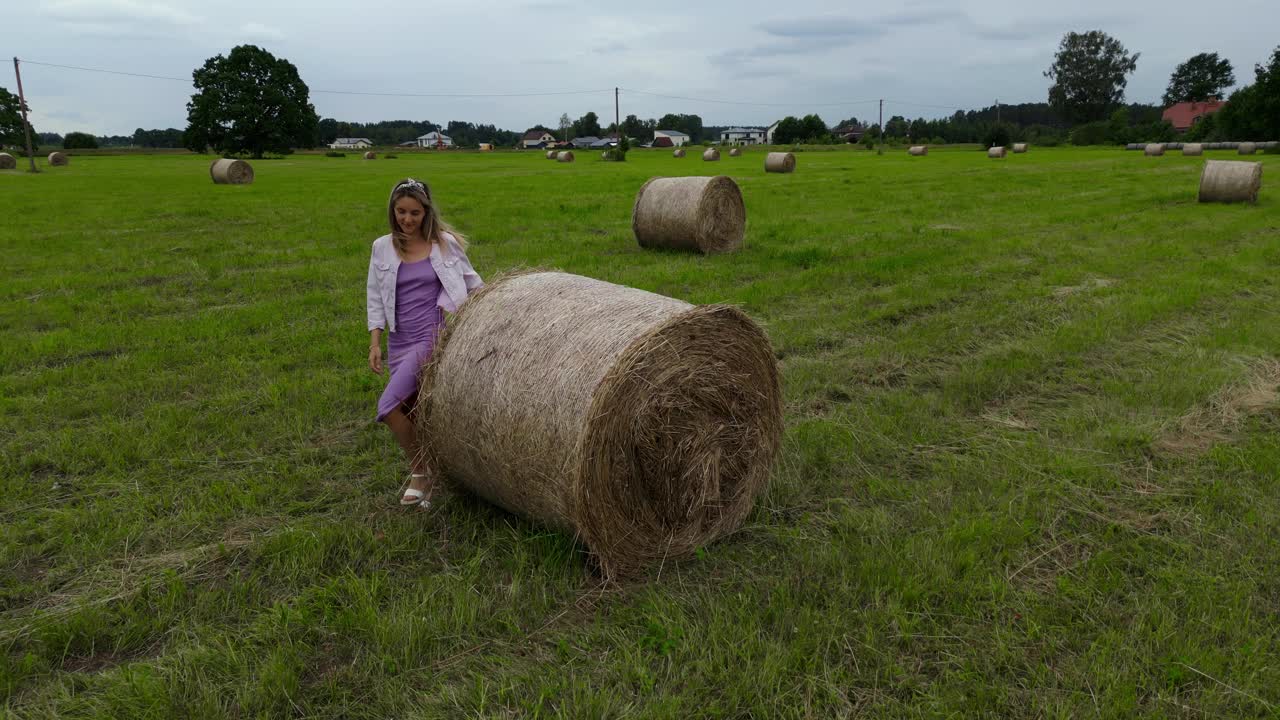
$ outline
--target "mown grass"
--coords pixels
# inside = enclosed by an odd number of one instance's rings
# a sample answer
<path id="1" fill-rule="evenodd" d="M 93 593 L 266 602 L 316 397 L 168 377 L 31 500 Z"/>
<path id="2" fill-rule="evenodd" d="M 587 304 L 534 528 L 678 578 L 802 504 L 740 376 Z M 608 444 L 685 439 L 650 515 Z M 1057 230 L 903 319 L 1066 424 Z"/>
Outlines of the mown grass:
<path id="1" fill-rule="evenodd" d="M 1198 159 L 1104 150 L 1038 150 L 993 162 L 980 153 L 801 152 L 796 175 L 764 175 L 758 151 L 712 164 L 635 150 L 625 163 L 549 163 L 538 153 L 403 155 L 394 161 L 300 156 L 258 163 L 254 186 L 212 186 L 204 156 L 82 157 L 38 175 L 0 172 L 0 705 L 10 717 L 1081 717 L 1277 717 L 1280 706 L 1280 499 L 1280 290 L 1280 211 L 1270 188 L 1256 207 L 1197 205 Z M 523 266 L 555 267 L 696 302 L 736 302 L 769 330 L 783 371 L 788 432 L 770 491 L 739 534 L 622 586 L 601 587 L 572 540 L 465 497 L 450 497 L 435 514 L 403 513 L 394 504 L 405 467 L 386 430 L 371 421 L 382 380 L 366 370 L 363 287 L 370 240 L 384 232 L 386 192 L 403 175 L 428 178 L 447 216 L 473 238 L 472 259 L 483 275 Z M 639 251 L 628 227 L 635 190 L 652 174 L 732 174 L 743 190 L 750 219 L 744 251 L 719 258 Z"/>

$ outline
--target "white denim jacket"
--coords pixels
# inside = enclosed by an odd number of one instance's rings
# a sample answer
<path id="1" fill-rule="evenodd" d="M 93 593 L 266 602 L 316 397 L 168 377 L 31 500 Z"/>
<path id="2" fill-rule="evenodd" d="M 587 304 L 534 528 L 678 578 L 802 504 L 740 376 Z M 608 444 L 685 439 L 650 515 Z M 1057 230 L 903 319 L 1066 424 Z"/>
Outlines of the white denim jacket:
<path id="1" fill-rule="evenodd" d="M 389 233 L 373 241 L 367 281 L 367 318 L 369 330 L 386 327 L 389 332 L 395 332 L 396 281 L 401 260 L 395 249 L 392 237 Z M 462 248 L 451 234 L 445 232 L 443 236 L 447 247 L 443 253 L 439 244 L 432 243 L 429 259 L 442 287 L 436 304 L 448 312 L 456 312 L 466 299 L 469 291 L 483 286 L 483 281 L 471 265 Z"/>

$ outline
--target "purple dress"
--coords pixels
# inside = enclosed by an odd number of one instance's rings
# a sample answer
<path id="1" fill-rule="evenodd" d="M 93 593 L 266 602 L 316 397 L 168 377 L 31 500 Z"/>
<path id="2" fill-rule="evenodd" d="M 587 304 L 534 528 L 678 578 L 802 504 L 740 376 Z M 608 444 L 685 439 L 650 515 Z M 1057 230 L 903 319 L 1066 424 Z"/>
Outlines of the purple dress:
<path id="1" fill-rule="evenodd" d="M 443 311 L 437 305 L 441 285 L 429 259 L 416 262 L 400 264 L 397 272 L 395 320 L 396 331 L 388 334 L 388 347 L 390 379 L 378 403 L 377 420 L 382 421 L 390 412 L 416 396 L 420 368 L 431 356 L 438 333 L 443 324 Z"/>

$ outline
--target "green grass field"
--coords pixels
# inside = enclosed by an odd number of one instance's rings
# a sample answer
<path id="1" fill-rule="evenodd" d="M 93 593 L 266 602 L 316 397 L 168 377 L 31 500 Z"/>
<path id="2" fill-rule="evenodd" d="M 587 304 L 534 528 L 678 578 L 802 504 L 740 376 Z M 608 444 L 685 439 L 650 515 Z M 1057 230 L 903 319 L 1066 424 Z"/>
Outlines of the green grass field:
<path id="1" fill-rule="evenodd" d="M 637 150 L 621 165 L 582 152 L 572 166 L 545 161 L 540 153 L 402 155 L 393 161 L 301 156 L 258 162 L 253 186 L 212 186 L 206 156 L 73 157 L 70 167 L 0 174 L 0 713 L 17 718 L 333 717 L 376 718 L 1280 717 L 1280 191 L 1280 157 L 1268 157 L 1258 206 L 1198 205 L 1199 158 L 1034 147 L 1030 154 L 992 162 L 981 152 L 800 152 L 796 175 L 765 175 L 760 151 L 714 163 Z M 741 532 L 631 583 L 601 587 L 571 539 L 464 496 L 448 497 L 434 514 L 401 511 L 395 504 L 406 467 L 387 430 L 371 421 L 384 378 L 368 372 L 363 290 L 371 240 L 386 231 L 385 196 L 404 175 L 428 179 L 447 218 L 471 236 L 473 264 L 485 276 L 520 267 L 554 267 L 699 303 L 735 302 L 769 330 L 782 369 L 788 429 L 771 487 Z M 715 257 L 640 251 L 629 230 L 633 195 L 651 175 L 729 173 L 743 188 L 749 219 L 744 251 Z"/>

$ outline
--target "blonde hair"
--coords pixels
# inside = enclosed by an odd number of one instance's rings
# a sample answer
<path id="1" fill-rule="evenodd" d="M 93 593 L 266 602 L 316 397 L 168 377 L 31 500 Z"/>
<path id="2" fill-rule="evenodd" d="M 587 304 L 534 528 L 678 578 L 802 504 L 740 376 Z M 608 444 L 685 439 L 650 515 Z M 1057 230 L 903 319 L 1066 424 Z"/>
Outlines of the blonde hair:
<path id="1" fill-rule="evenodd" d="M 388 215 L 393 243 L 398 254 L 403 258 L 407 251 L 408 236 L 399 229 L 395 214 L 395 203 L 400 199 L 406 197 L 413 198 L 424 207 L 424 218 L 420 230 L 422 237 L 430 243 L 445 247 L 443 233 L 449 233 L 463 249 L 467 244 L 466 237 L 441 218 L 432 198 L 430 190 L 426 183 L 410 178 L 405 178 L 394 186 L 388 202 Z"/>

